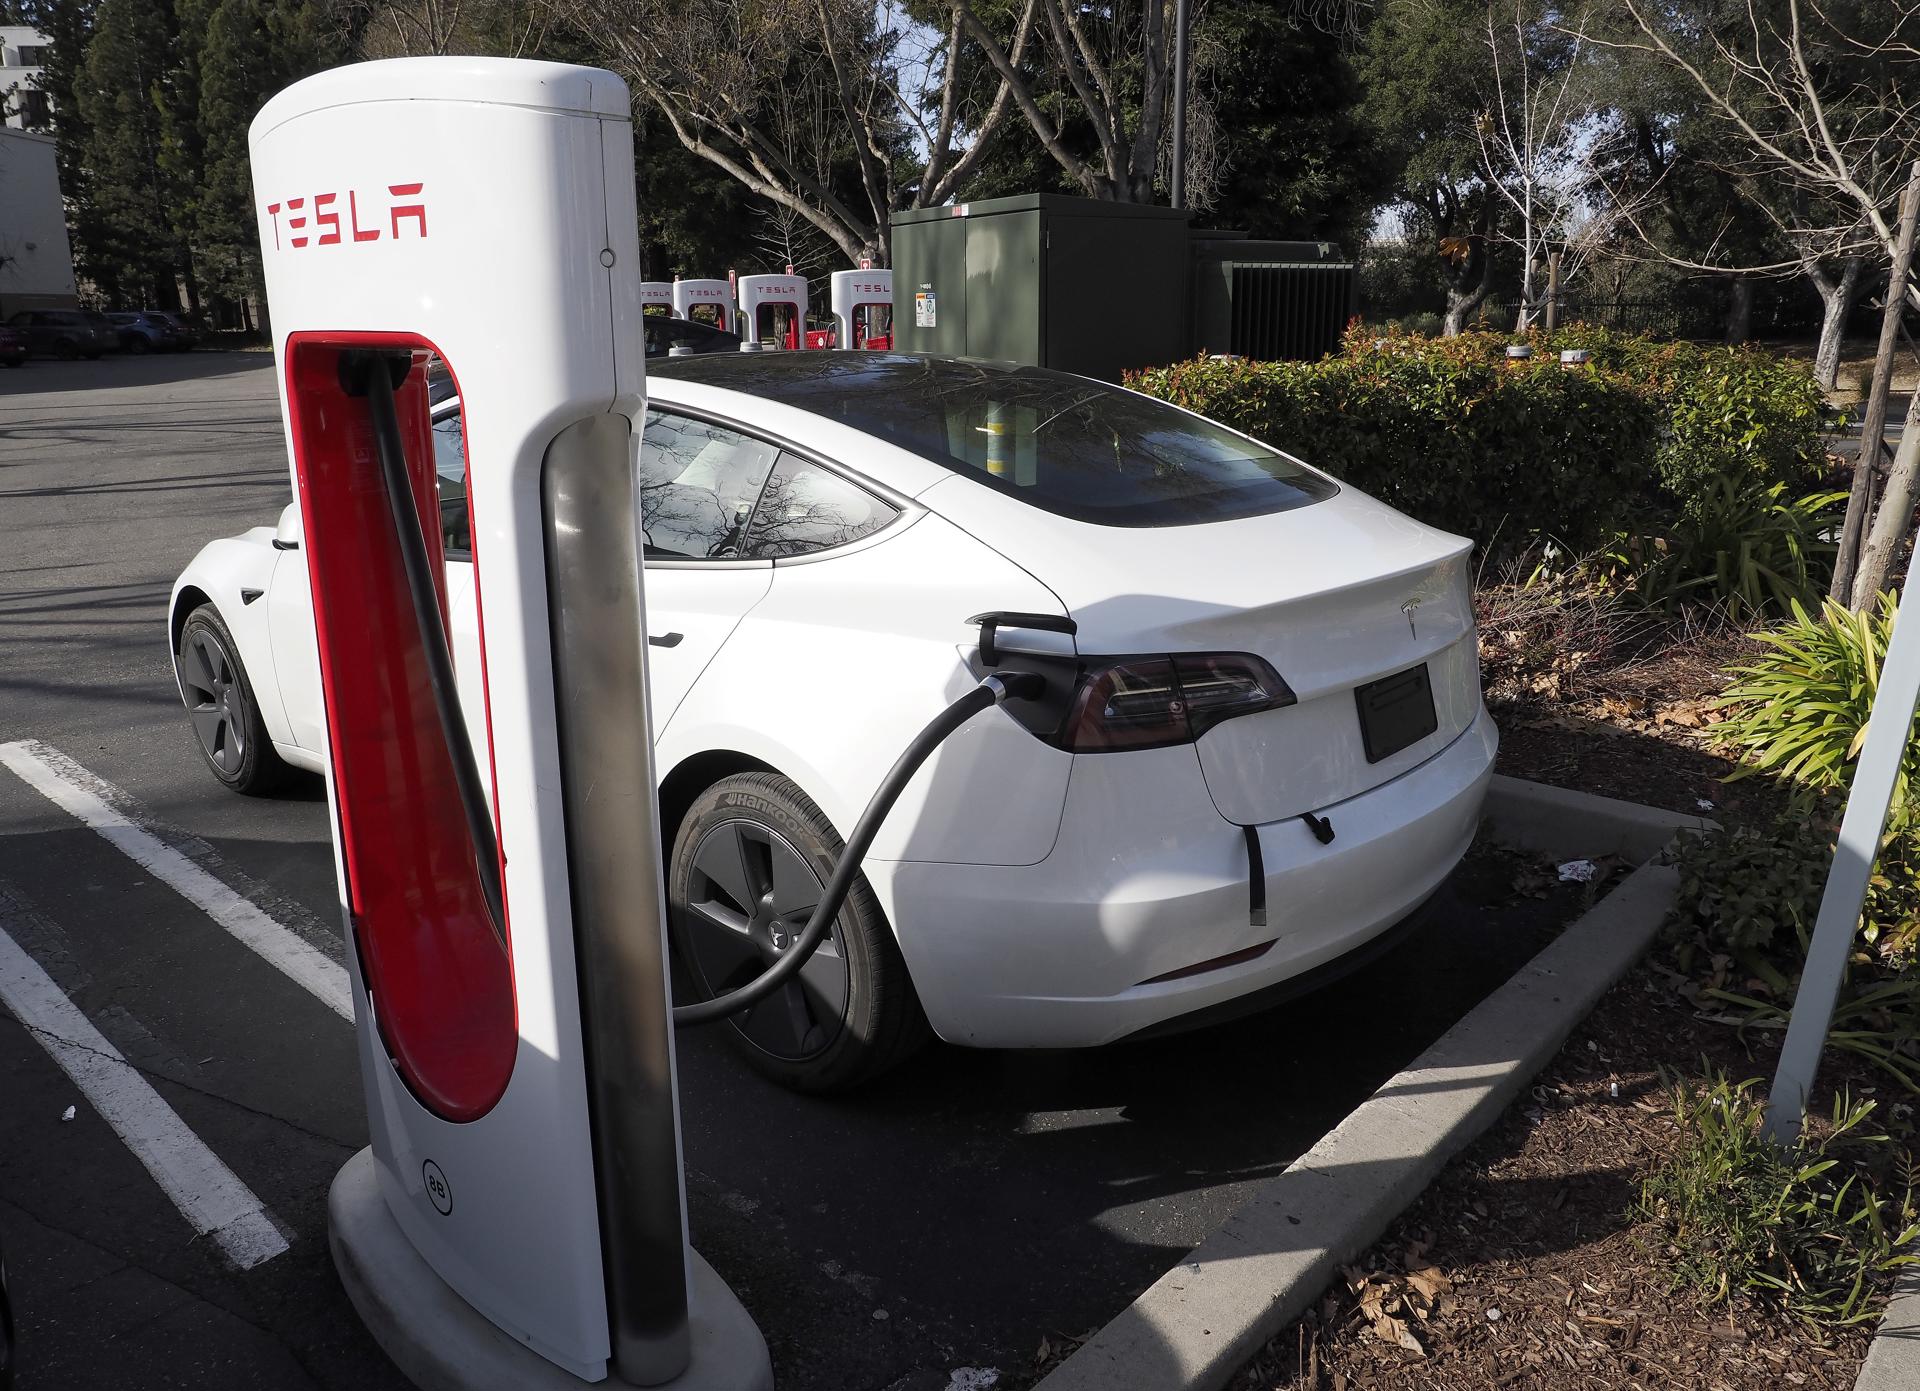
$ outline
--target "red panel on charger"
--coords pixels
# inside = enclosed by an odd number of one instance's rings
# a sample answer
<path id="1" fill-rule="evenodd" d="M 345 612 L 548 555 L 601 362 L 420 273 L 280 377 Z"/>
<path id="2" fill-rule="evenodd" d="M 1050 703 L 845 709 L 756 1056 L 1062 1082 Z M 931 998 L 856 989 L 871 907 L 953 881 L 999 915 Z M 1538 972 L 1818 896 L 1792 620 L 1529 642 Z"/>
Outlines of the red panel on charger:
<path id="1" fill-rule="evenodd" d="M 416 366 L 394 395 L 409 472 L 445 623 L 445 577 L 424 373 L 428 343 L 406 335 L 295 335 L 288 341 L 288 397 L 309 583 L 312 593 L 341 842 L 359 957 L 383 1040 L 396 1068 L 420 1103 L 452 1122 L 478 1119 L 498 1101 L 512 1073 L 518 1040 L 511 964 L 489 924 L 467 825 L 433 696 L 377 459 L 366 398 L 346 394 L 338 363 L 346 347 L 412 352 Z"/>

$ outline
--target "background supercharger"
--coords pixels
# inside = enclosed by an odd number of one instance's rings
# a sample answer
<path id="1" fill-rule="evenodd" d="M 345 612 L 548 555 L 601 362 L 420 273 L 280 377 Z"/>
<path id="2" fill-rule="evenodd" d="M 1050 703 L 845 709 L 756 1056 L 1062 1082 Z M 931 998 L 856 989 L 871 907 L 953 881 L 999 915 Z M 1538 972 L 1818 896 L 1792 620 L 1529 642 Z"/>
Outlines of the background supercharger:
<path id="1" fill-rule="evenodd" d="M 572 929 L 541 497 L 542 460 L 557 435 L 584 422 L 602 444 L 614 430 L 629 469 L 645 401 L 629 96 L 612 74 L 554 64 L 431 58 L 354 65 L 307 79 L 271 100 L 252 125 L 253 170 L 273 331 L 328 688 L 329 790 L 342 902 L 349 922 L 360 1054 L 379 1187 L 400 1229 L 445 1282 L 501 1329 L 573 1374 L 593 1381 L 607 1374 L 610 1337 L 575 938 Z M 355 547 L 376 502 L 325 476 L 327 461 L 364 466 L 372 450 L 363 407 L 338 385 L 337 348 L 411 351 L 417 365 L 396 394 L 419 504 L 431 518 L 433 480 L 421 365 L 431 351 L 449 363 L 463 400 L 484 680 L 465 698 L 481 774 L 496 812 L 510 955 L 477 934 L 448 808 L 409 801 L 410 754 L 376 729 L 382 672 L 345 671 L 327 649 L 355 624 Z M 418 887 L 394 878 L 408 855 L 446 878 L 445 902 L 408 920 L 404 898 Z M 677 1113 L 662 1118 L 673 1148 L 670 1183 L 679 1184 Z M 649 727 L 640 690 L 630 715 L 643 738 Z M 684 1298 L 685 1268 L 663 1277 Z"/>

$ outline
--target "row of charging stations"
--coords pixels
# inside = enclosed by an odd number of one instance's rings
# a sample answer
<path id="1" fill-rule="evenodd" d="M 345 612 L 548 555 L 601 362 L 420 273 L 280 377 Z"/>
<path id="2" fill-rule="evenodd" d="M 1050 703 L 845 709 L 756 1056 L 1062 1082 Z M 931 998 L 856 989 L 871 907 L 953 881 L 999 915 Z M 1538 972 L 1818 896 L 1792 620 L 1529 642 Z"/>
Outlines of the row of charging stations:
<path id="1" fill-rule="evenodd" d="M 830 304 L 834 328 L 822 330 L 806 329 L 809 295 L 806 279 L 796 274 L 755 274 L 729 280 L 701 279 L 641 282 L 640 293 L 642 311 L 702 323 L 761 346 L 790 350 L 845 347 L 884 351 L 892 346 L 892 271 L 865 268 L 832 273 L 830 277 Z"/>

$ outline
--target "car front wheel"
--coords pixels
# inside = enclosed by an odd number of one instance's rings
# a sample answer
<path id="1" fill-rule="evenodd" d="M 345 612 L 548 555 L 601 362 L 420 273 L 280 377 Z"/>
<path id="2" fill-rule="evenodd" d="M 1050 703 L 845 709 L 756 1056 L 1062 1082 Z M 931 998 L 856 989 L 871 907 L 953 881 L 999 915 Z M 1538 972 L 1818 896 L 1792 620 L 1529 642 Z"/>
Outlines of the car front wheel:
<path id="1" fill-rule="evenodd" d="M 667 881 L 671 935 L 680 964 L 698 1000 L 741 988 L 772 966 L 801 934 L 844 847 L 820 809 L 792 782 L 775 774 L 749 773 L 725 778 L 696 799 L 676 834 Z M 928 1038 L 928 1029 L 897 943 L 872 891 L 862 875 L 816 953 L 790 982 L 722 1026 L 752 1067 L 784 1085 L 806 1092 L 835 1092 L 869 1080 L 904 1060 Z"/>
<path id="2" fill-rule="evenodd" d="M 213 604 L 196 607 L 182 627 L 176 659 L 183 696 L 200 750 L 214 776 L 229 789 L 249 796 L 270 791 L 283 781 L 288 769 L 272 748 L 251 683 L 231 635 Z"/>

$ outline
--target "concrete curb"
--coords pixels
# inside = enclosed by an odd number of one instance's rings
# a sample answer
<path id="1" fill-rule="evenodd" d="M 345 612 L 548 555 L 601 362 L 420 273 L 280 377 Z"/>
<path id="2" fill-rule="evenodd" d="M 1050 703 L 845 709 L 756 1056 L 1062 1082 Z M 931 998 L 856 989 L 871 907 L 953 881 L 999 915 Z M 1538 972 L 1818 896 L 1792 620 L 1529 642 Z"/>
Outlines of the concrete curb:
<path id="1" fill-rule="evenodd" d="M 1920 1266 L 1908 1266 L 1903 1269 L 1895 1286 L 1893 1298 L 1877 1330 L 1855 1385 L 1855 1391 L 1911 1391 L 1920 1386 Z"/>
<path id="2" fill-rule="evenodd" d="M 1640 868 L 1280 1175 L 1270 1180 L 1218 1230 L 1038 1384 L 1037 1391 L 1204 1391 L 1223 1386 L 1273 1335 L 1317 1300 L 1342 1264 L 1366 1249 L 1427 1186 L 1451 1157 L 1490 1126 L 1556 1052 L 1578 1023 L 1651 944 L 1672 905 L 1679 875 L 1669 866 L 1648 864 Z M 1701 820 L 1501 778 L 1488 805 L 1497 835 L 1523 823 L 1530 846 L 1556 854 L 1656 853 L 1678 829 L 1701 830 Z"/>
<path id="3" fill-rule="evenodd" d="M 1561 859 L 1616 856 L 1638 865 L 1656 856 L 1677 834 L 1717 832 L 1720 823 L 1702 816 L 1673 812 L 1497 774 L 1490 788 L 1484 814 L 1498 841 Z"/>

